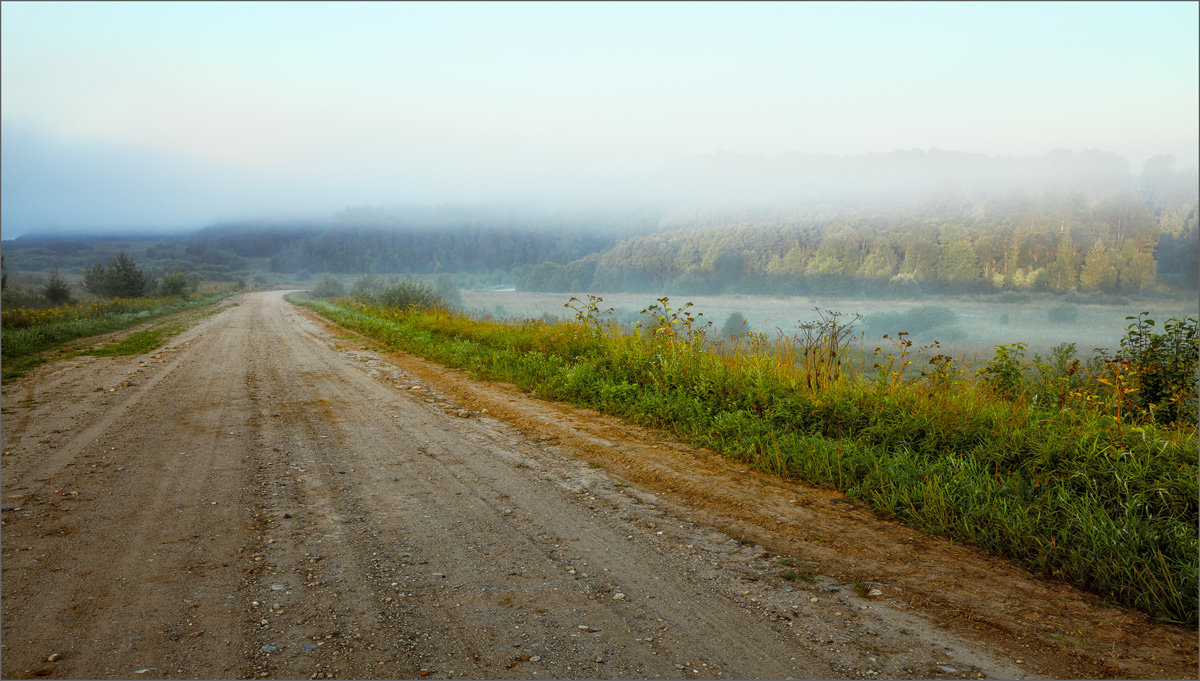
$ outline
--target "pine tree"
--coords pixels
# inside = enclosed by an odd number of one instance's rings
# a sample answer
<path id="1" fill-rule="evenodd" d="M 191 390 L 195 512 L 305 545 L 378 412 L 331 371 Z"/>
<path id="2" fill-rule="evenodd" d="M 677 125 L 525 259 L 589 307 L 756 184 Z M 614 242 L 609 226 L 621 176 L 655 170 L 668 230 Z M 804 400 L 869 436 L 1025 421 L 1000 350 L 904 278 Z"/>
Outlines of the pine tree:
<path id="1" fill-rule="evenodd" d="M 85 270 L 83 276 L 83 286 L 86 291 L 97 296 L 102 296 L 106 295 L 106 267 L 101 263 L 97 262 Z"/>
<path id="2" fill-rule="evenodd" d="M 56 269 L 52 269 L 48 279 L 42 290 L 44 297 L 53 305 L 57 306 L 67 304 L 71 302 L 72 296 L 71 290 L 69 285 Z"/>
<path id="3" fill-rule="evenodd" d="M 104 292 L 107 297 L 120 298 L 135 298 L 149 295 L 156 284 L 153 275 L 138 269 L 133 258 L 121 251 L 106 269 L 105 274 Z"/>

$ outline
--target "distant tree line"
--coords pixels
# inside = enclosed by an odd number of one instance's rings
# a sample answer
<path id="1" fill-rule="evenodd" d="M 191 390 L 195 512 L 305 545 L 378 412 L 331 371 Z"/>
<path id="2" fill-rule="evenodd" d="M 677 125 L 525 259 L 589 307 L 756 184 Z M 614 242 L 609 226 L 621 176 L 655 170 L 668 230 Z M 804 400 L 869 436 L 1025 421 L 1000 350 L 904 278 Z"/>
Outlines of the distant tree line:
<path id="1" fill-rule="evenodd" d="M 1128 192 L 1090 203 L 1080 194 L 1049 193 L 1038 196 L 1016 194 L 995 198 L 964 219 L 951 221 L 939 217 L 838 219 L 815 222 L 683 229 L 630 239 L 608 250 L 564 264 L 543 262 L 529 270 L 518 285 L 532 291 L 662 292 L 678 294 L 715 294 L 722 293 L 910 295 L 915 293 L 1020 291 L 1142 293 L 1162 283 L 1195 290 L 1199 239 L 1196 203 L 1153 207 Z"/>
<path id="2" fill-rule="evenodd" d="M 609 248 L 625 238 L 654 230 L 659 215 L 614 211 L 607 213 L 550 213 L 504 208 L 443 207 L 427 209 L 412 208 L 403 210 L 358 209 L 345 211 L 327 223 L 234 223 L 202 229 L 188 242 L 188 253 L 226 253 L 239 258 L 269 258 L 269 270 L 287 274 L 326 272 L 337 274 L 372 272 L 424 273 L 449 272 L 478 274 L 529 268 L 543 261 L 566 263 Z"/>

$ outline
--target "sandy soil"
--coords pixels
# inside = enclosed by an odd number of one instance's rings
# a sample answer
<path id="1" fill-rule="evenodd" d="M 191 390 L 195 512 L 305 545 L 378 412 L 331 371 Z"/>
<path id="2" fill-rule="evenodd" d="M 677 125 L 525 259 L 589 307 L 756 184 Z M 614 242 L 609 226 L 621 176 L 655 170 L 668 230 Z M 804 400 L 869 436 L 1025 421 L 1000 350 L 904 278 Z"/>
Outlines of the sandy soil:
<path id="1" fill-rule="evenodd" d="M 1039 579 L 1003 559 L 884 521 L 837 494 L 770 478 L 668 438 L 592 412 L 538 400 L 504 385 L 486 384 L 407 355 L 389 353 L 267 293 L 248 294 L 148 356 L 76 359 L 51 364 L 3 388 L 1 673 L 7 678 L 757 678 L 1197 678 L 1196 630 L 1162 625 L 1064 585 Z"/>

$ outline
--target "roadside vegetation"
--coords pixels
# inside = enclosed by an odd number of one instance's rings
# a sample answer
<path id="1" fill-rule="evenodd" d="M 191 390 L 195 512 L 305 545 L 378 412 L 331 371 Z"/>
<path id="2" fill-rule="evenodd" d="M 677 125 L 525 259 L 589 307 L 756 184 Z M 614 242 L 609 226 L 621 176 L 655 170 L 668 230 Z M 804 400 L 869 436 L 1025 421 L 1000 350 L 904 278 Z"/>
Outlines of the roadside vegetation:
<path id="1" fill-rule="evenodd" d="M 1081 359 L 1072 344 L 1059 345 L 1048 357 L 1028 357 L 1021 343 L 998 347 L 993 358 L 976 367 L 939 353 L 937 343 L 916 344 L 902 331 L 886 334 L 878 348 L 853 347 L 855 318 L 824 310 L 790 334 L 770 337 L 728 325 L 719 334 L 689 309 L 662 298 L 646 309 L 635 327 L 617 325 L 598 297 L 569 301 L 575 320 L 502 320 L 453 312 L 425 297 L 354 296 L 343 298 L 289 297 L 334 321 L 387 344 L 472 373 L 479 378 L 508 382 L 541 397 L 572 402 L 662 429 L 765 471 L 835 489 L 923 530 L 986 547 L 1048 576 L 1063 579 L 1169 622 L 1197 622 L 1197 550 L 1196 318 L 1175 318 L 1160 326 L 1145 317 L 1132 319 L 1122 347 Z"/>
<path id="2" fill-rule="evenodd" d="M 43 285 L 35 289 L 9 284 L 6 276 L 3 287 L 3 309 L 0 313 L 0 355 L 3 361 L 3 379 L 13 378 L 46 361 L 48 352 L 69 341 L 120 330 L 177 313 L 210 305 L 230 295 L 232 291 L 196 295 L 197 279 L 179 270 L 165 271 L 161 277 L 138 267 L 134 259 L 121 252 L 108 263 L 97 262 L 86 271 L 81 282 L 82 291 L 75 289 L 54 269 Z M 156 347 L 184 328 L 178 324 L 167 323 L 136 333 L 122 341 L 97 350 L 98 354 L 127 354 Z"/>
<path id="3" fill-rule="evenodd" d="M 45 309 L 7 308 L 1 312 L 3 380 L 14 378 L 48 360 L 46 353 L 69 341 L 121 330 L 173 314 L 211 305 L 229 296 L 233 292 L 217 292 L 191 297 L 118 299 Z M 169 329 L 162 327 L 135 335 L 139 340 L 135 343 L 131 341 L 120 347 L 143 347 L 143 351 L 156 347 L 183 328 L 169 334 Z M 112 351 L 102 354 L 131 354 L 127 352 Z M 151 338 L 158 342 L 150 343 Z"/>

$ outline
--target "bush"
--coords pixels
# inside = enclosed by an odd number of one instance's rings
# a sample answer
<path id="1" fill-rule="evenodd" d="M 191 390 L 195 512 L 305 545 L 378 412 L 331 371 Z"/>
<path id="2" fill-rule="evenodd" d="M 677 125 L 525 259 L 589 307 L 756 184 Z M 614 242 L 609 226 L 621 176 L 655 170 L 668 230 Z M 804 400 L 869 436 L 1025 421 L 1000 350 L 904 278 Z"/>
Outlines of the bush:
<path id="1" fill-rule="evenodd" d="M 383 289 L 389 282 L 379 275 L 368 272 L 361 275 L 352 285 L 350 289 L 350 297 L 358 299 L 366 299 L 372 297 Z"/>
<path id="2" fill-rule="evenodd" d="M 1141 409 L 1152 414 L 1159 423 L 1195 422 L 1197 418 L 1197 366 L 1200 344 L 1198 337 L 1197 318 L 1175 316 L 1165 322 L 1161 333 L 1154 332 L 1155 322 L 1144 312 L 1135 318 L 1127 317 L 1133 321 L 1128 327 L 1126 337 L 1121 341 L 1117 359 L 1128 361 L 1134 368 L 1138 389 L 1133 394 L 1133 400 Z"/>
<path id="3" fill-rule="evenodd" d="M 360 301 L 387 309 L 402 310 L 413 308 L 430 309 L 449 309 L 449 304 L 429 285 L 413 280 L 383 280 L 376 275 L 366 274 L 361 277 L 352 288 L 352 296 Z"/>
<path id="4" fill-rule="evenodd" d="M 1017 343 L 997 346 L 994 357 L 985 363 L 978 373 L 985 386 L 996 395 L 1009 399 L 1015 399 L 1023 389 L 1023 380 L 1024 358 L 1027 347 L 1025 343 Z"/>
<path id="5" fill-rule="evenodd" d="M 158 286 L 157 293 L 163 297 L 186 297 L 196 290 L 197 286 L 196 282 L 183 272 L 177 269 L 173 271 L 165 273 Z"/>
<path id="6" fill-rule="evenodd" d="M 310 292 L 312 296 L 322 298 L 335 298 L 345 295 L 345 288 L 339 280 L 328 273 L 323 273 L 316 284 Z"/>

